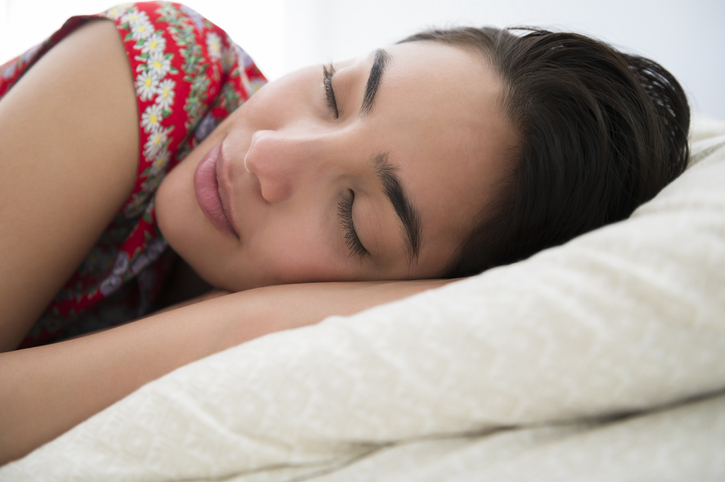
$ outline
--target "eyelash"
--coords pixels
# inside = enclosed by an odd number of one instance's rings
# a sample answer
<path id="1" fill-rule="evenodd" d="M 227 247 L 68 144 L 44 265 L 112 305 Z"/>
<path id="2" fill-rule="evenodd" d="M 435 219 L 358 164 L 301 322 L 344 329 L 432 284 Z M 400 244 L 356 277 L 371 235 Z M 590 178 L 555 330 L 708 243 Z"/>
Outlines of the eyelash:
<path id="1" fill-rule="evenodd" d="M 338 213 L 341 219 L 342 225 L 345 231 L 345 242 L 351 252 L 350 256 L 357 256 L 362 261 L 369 253 L 365 248 L 357 235 L 352 218 L 352 210 L 354 199 L 354 192 L 350 190 L 348 195 L 345 196 L 338 204 Z"/>
<path id="2" fill-rule="evenodd" d="M 332 78 L 335 72 L 335 70 L 332 64 L 323 66 L 323 83 L 325 91 L 328 106 L 333 113 L 336 119 L 339 118 L 339 113 L 335 96 L 334 91 L 332 87 Z"/>
<path id="3" fill-rule="evenodd" d="M 355 256 L 362 260 L 369 255 L 359 238 L 355 229 L 352 217 L 352 209 L 354 201 L 354 193 L 351 189 L 348 194 L 338 204 L 338 211 L 345 234 L 345 242 L 351 252 L 349 256 Z M 332 78 L 335 72 L 333 64 L 323 65 L 323 83 L 328 107 L 333 113 L 335 118 L 339 118 L 339 113 L 335 96 L 332 86 Z"/>

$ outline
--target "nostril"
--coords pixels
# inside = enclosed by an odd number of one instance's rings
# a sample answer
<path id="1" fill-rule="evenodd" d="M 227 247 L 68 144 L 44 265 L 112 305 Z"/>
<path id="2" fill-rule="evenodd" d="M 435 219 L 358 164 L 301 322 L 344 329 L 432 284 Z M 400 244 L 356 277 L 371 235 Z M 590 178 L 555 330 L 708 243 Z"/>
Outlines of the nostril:
<path id="1" fill-rule="evenodd" d="M 262 197 L 265 200 L 269 203 L 278 203 L 283 202 L 289 199 L 291 195 L 291 190 L 289 184 L 266 178 L 261 178 L 257 177 L 259 184 Z"/>

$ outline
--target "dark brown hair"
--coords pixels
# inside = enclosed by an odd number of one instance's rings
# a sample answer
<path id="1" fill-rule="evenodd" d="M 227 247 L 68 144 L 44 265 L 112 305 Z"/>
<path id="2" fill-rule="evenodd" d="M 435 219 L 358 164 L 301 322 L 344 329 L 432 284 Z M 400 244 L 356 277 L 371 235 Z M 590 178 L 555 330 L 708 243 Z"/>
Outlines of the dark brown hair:
<path id="1" fill-rule="evenodd" d="M 690 113 L 686 95 L 676 79 L 659 64 L 641 57 L 622 53 L 604 43 L 582 35 L 526 28 L 523 35 L 516 35 L 511 30 L 486 27 L 426 31 L 407 38 L 401 42 L 434 41 L 474 50 L 483 53 L 503 82 L 502 107 L 520 140 L 507 161 L 509 170 L 493 202 L 483 210 L 478 223 L 461 245 L 446 274 L 451 277 L 472 275 L 492 267 L 518 261 L 546 248 L 561 244 L 580 234 L 628 217 L 636 207 L 652 198 L 666 185 L 685 170 L 689 154 L 687 141 Z"/>

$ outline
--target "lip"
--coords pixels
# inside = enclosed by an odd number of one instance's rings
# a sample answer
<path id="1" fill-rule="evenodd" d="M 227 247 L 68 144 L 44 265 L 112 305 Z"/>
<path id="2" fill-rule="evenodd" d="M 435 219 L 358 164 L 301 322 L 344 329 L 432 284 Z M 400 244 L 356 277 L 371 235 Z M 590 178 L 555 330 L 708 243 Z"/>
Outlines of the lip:
<path id="1" fill-rule="evenodd" d="M 228 206 L 227 193 L 219 179 L 221 161 L 223 160 L 221 152 L 221 143 L 204 155 L 196 168 L 194 176 L 194 188 L 197 202 L 201 210 L 211 223 L 223 232 L 238 240 L 239 236 L 232 225 L 228 213 Z"/>

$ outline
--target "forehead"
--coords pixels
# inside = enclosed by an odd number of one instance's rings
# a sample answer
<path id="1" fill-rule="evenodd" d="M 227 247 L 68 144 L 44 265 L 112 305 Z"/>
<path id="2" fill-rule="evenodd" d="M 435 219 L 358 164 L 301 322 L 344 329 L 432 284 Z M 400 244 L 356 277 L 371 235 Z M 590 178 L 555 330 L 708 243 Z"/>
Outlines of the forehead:
<path id="1" fill-rule="evenodd" d="M 374 114 L 379 131 L 389 148 L 390 161 L 398 166 L 402 182 L 421 218 L 422 230 L 421 250 L 416 265 L 420 276 L 433 276 L 445 269 L 456 249 L 485 212 L 481 212 L 496 193 L 496 185 L 503 175 L 506 148 L 512 144 L 513 135 L 500 105 L 502 85 L 483 55 L 465 49 L 427 41 L 419 41 L 389 47 L 390 63 L 380 88 Z"/>

